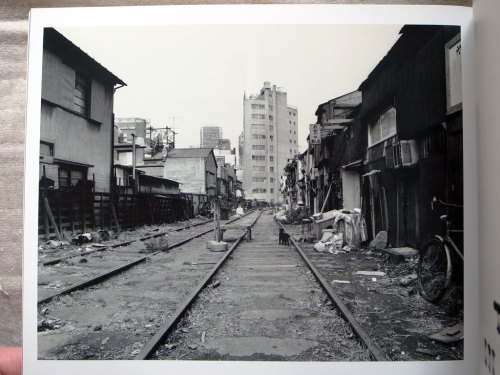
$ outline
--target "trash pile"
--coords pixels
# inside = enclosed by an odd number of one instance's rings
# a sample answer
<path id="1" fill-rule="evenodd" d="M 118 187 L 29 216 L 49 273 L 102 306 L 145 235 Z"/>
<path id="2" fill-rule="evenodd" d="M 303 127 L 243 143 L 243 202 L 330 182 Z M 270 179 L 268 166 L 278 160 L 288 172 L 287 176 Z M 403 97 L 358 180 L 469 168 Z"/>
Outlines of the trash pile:
<path id="1" fill-rule="evenodd" d="M 321 237 L 320 241 L 313 247 L 319 252 L 323 252 L 327 251 L 333 254 L 343 253 L 360 248 L 361 243 L 368 239 L 368 235 L 365 221 L 358 208 L 353 210 L 334 210 L 313 216 L 314 221 L 313 225 L 317 238 Z"/>
<path id="2" fill-rule="evenodd" d="M 282 223 L 287 224 L 301 224 L 303 219 L 309 218 L 308 209 L 305 207 L 300 206 L 294 209 L 287 205 L 281 209 L 274 215 L 275 219 Z"/>

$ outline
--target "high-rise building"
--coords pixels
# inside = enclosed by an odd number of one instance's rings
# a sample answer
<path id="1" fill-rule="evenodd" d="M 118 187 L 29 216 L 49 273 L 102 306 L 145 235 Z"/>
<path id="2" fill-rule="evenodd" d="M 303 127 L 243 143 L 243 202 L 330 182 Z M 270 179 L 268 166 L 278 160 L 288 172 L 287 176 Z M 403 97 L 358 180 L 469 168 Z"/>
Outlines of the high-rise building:
<path id="1" fill-rule="evenodd" d="M 200 148 L 220 148 L 220 142 L 222 138 L 222 127 L 218 126 L 205 126 L 200 128 Z"/>
<path id="2" fill-rule="evenodd" d="M 241 153 L 242 158 L 240 162 L 243 168 L 243 186 L 246 198 L 261 200 L 269 202 L 278 202 L 283 200 L 280 193 L 280 181 L 283 171 L 288 159 L 293 158 L 298 151 L 298 109 L 287 104 L 287 93 L 277 89 L 275 85 L 271 86 L 270 82 L 265 82 L 259 94 L 248 96 L 244 94 L 244 126 L 243 137 L 240 141 Z"/>

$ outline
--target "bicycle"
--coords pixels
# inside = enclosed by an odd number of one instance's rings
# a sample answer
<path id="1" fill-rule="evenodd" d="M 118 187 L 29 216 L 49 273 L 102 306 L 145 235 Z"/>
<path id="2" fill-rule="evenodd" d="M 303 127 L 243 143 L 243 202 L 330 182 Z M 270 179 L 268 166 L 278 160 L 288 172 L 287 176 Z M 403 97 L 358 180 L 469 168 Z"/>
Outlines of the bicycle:
<path id="1" fill-rule="evenodd" d="M 441 215 L 440 220 L 444 223 L 445 229 L 442 235 L 437 234 L 424 245 L 420 254 L 418 266 L 418 280 L 422 297 L 429 302 L 437 304 L 444 296 L 451 284 L 453 271 L 453 264 L 461 263 L 463 267 L 463 253 L 449 234 L 456 233 L 463 233 L 463 230 L 455 230 L 451 229 L 451 221 L 449 215 Z M 444 202 L 434 197 L 431 203 L 431 209 L 434 210 L 434 206 L 438 204 L 446 207 L 463 209 L 463 206 Z"/>

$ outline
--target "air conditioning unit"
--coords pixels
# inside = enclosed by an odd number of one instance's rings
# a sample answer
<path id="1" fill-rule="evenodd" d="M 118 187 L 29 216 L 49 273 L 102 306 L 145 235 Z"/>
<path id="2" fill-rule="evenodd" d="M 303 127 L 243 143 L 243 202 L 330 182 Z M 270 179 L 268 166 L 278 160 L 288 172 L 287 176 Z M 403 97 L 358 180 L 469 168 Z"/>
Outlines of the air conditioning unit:
<path id="1" fill-rule="evenodd" d="M 392 169 L 403 167 L 408 167 L 414 165 L 418 162 L 418 151 L 417 144 L 415 140 L 401 140 L 397 142 L 386 147 L 386 164 L 387 168 Z"/>

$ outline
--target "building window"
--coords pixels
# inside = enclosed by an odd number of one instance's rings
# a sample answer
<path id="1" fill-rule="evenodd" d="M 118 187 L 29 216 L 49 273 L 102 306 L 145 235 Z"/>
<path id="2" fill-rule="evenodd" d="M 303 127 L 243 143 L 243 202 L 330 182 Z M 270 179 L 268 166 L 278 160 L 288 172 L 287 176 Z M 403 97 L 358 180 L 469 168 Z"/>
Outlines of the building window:
<path id="1" fill-rule="evenodd" d="M 273 111 L 273 106 L 271 105 L 269 105 L 269 111 Z"/>
<path id="2" fill-rule="evenodd" d="M 265 115 L 263 114 L 252 114 L 252 119 L 265 119 Z"/>
<path id="3" fill-rule="evenodd" d="M 270 141 L 273 141 L 273 137 L 271 134 L 269 137 Z"/>
<path id="4" fill-rule="evenodd" d="M 265 160 L 265 155 L 252 155 L 252 160 Z"/>
<path id="5" fill-rule="evenodd" d="M 253 171 L 265 171 L 265 166 L 259 166 L 253 165 L 252 168 Z"/>
<path id="6" fill-rule="evenodd" d="M 267 189 L 265 188 L 254 188 L 253 190 L 252 188 L 252 193 L 266 193 L 267 191 Z"/>
<path id="7" fill-rule="evenodd" d="M 264 134 L 252 134 L 252 138 L 255 139 L 266 139 L 266 135 Z"/>
<path id="8" fill-rule="evenodd" d="M 295 136 L 296 132 L 296 131 L 294 131 L 293 133 Z"/>
<path id="9" fill-rule="evenodd" d="M 274 183 L 274 179 L 272 176 L 270 179 L 270 183 Z"/>
<path id="10" fill-rule="evenodd" d="M 292 143 L 292 140 L 290 138 L 290 143 Z"/>
<path id="11" fill-rule="evenodd" d="M 252 124 L 252 130 L 257 131 L 261 131 L 265 130 L 265 125 L 263 124 Z"/>
<path id="12" fill-rule="evenodd" d="M 419 145 L 419 154 L 421 159 L 425 159 L 437 155 L 444 155 L 446 151 L 446 132 L 444 128 L 441 128 L 434 132 L 423 137 Z"/>
<path id="13" fill-rule="evenodd" d="M 54 156 L 54 144 L 52 143 L 41 141 L 40 142 L 40 155 L 43 156 Z"/>
<path id="14" fill-rule="evenodd" d="M 252 182 L 266 182 L 266 177 L 252 177 Z"/>
<path id="15" fill-rule="evenodd" d="M 271 124 L 269 127 L 269 132 L 273 132 L 273 127 Z"/>
<path id="16" fill-rule="evenodd" d="M 68 188 L 81 186 L 86 180 L 87 174 L 87 169 L 85 168 L 82 169 L 78 168 L 72 168 L 69 166 L 60 166 L 58 170 L 59 187 L 64 188 Z"/>
<path id="17" fill-rule="evenodd" d="M 274 157 L 272 156 L 270 156 L 269 159 L 270 161 L 274 161 Z"/>
<path id="18" fill-rule="evenodd" d="M 272 188 L 270 188 L 270 192 L 271 194 L 274 193 L 274 189 Z"/>
<path id="19" fill-rule="evenodd" d="M 89 100 L 90 96 L 90 85 L 89 80 L 85 78 L 80 74 L 76 73 L 75 79 L 74 98 L 74 110 L 78 113 L 88 117 Z"/>
<path id="20" fill-rule="evenodd" d="M 294 144 L 296 144 L 296 140 L 294 140 Z"/>
<path id="21" fill-rule="evenodd" d="M 273 120 L 273 116 L 271 115 L 269 115 L 269 120 L 273 121 L 271 120 Z"/>
<path id="22" fill-rule="evenodd" d="M 265 145 L 252 145 L 252 150 L 265 150 Z"/>
<path id="23" fill-rule="evenodd" d="M 289 124 L 292 124 L 292 121 L 289 121 Z"/>
<path id="24" fill-rule="evenodd" d="M 270 168 L 270 172 L 274 172 L 274 167 L 271 166 Z"/>
<path id="25" fill-rule="evenodd" d="M 263 104 L 252 104 L 251 107 L 253 109 L 265 109 L 265 105 Z"/>
<path id="26" fill-rule="evenodd" d="M 394 107 L 392 107 L 386 111 L 375 121 L 369 125 L 368 133 L 369 143 L 369 147 L 376 144 L 395 135 L 397 131 L 396 120 L 396 111 Z"/>
<path id="27" fill-rule="evenodd" d="M 274 148 L 271 144 L 269 147 L 269 151 L 271 152 L 274 151 Z"/>

